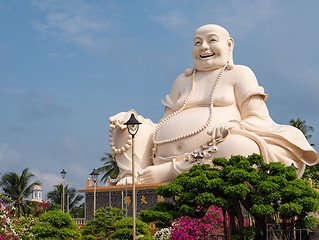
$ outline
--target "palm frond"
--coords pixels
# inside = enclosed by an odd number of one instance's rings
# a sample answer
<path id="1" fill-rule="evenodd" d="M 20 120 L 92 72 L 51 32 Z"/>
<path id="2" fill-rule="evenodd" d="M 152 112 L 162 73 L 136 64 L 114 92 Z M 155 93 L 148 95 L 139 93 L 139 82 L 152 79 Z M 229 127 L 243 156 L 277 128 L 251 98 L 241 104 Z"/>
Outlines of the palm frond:
<path id="1" fill-rule="evenodd" d="M 100 161 L 101 160 L 104 163 L 103 166 L 98 168 L 97 171 L 100 173 L 104 173 L 101 179 L 101 181 L 105 183 L 109 177 L 114 178 L 116 178 L 117 177 L 119 173 L 119 169 L 115 158 L 109 153 L 105 153 L 105 156 L 101 157 Z"/>

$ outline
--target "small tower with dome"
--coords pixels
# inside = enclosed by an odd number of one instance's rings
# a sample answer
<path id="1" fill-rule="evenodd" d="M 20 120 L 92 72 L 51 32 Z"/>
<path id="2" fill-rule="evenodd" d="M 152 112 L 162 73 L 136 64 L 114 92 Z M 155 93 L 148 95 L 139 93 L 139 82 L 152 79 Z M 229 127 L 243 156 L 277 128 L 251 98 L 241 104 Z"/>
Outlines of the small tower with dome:
<path id="1" fill-rule="evenodd" d="M 39 185 L 35 185 L 32 191 L 32 199 L 31 201 L 41 202 L 43 201 L 42 196 L 42 190 L 40 186 Z"/>

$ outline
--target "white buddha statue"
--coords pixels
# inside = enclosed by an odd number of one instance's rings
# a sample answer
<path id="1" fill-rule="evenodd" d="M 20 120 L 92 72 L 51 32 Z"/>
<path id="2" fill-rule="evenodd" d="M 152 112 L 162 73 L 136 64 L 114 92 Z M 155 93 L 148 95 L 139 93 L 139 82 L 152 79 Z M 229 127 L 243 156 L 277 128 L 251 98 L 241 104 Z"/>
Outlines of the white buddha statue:
<path id="1" fill-rule="evenodd" d="M 298 169 L 297 173 L 300 178 L 305 170 L 306 164 L 311 165 L 317 164 L 319 160 L 317 153 L 308 143 L 301 131 L 294 127 L 276 124 L 270 117 L 265 102 L 268 96 L 258 84 L 256 77 L 250 68 L 240 65 L 233 65 L 233 54 L 234 41 L 225 29 L 217 25 L 209 24 L 195 30 L 193 51 L 194 69 L 188 69 L 176 79 L 170 92 L 163 101 L 165 108 L 164 117 L 156 124 L 136 114 L 134 110 L 120 113 L 110 118 L 110 143 L 112 150 L 112 155 L 115 156 L 120 169 L 120 173 L 117 179 L 110 179 L 107 183 L 120 185 L 132 183 L 131 160 L 131 138 L 124 124 L 133 112 L 141 123 L 139 132 L 135 137 L 135 157 L 138 183 L 160 183 L 174 180 L 179 173 L 189 170 L 196 161 L 195 156 L 199 154 L 205 163 L 210 163 L 214 157 L 224 157 L 229 158 L 233 155 L 240 155 L 247 156 L 255 153 L 263 155 L 265 162 L 280 162 L 289 167 L 292 163 Z"/>

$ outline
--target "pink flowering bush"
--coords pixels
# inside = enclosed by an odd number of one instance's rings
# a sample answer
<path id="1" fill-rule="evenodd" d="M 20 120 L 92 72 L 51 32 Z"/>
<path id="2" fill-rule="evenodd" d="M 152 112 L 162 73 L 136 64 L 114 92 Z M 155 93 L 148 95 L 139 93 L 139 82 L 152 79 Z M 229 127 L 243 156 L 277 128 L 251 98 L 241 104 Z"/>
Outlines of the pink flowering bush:
<path id="1" fill-rule="evenodd" d="M 181 217 L 176 221 L 172 223 L 171 234 L 171 240 L 182 240 L 186 239 L 190 240 L 201 239 L 207 239 L 209 235 L 218 235 L 223 236 L 224 234 L 223 221 L 223 217 L 221 209 L 216 207 L 210 207 L 205 216 L 201 218 Z M 227 221 L 228 223 L 228 218 Z"/>
<path id="2" fill-rule="evenodd" d="M 14 240 L 19 239 L 19 235 L 16 233 L 15 228 L 15 227 L 18 222 L 18 221 L 9 211 L 3 204 L 3 202 L 0 198 L 0 240 Z"/>
<path id="3" fill-rule="evenodd" d="M 51 202 L 47 201 L 48 202 L 44 201 L 38 204 L 35 212 L 35 216 L 37 217 L 41 214 L 46 212 L 49 208 L 50 207 L 50 203 Z"/>

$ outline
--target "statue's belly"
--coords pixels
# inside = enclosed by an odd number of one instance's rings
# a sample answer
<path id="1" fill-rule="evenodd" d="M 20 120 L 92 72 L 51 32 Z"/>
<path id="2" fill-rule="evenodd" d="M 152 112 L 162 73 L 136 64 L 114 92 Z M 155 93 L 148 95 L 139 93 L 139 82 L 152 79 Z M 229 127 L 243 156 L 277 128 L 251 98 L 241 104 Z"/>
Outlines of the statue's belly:
<path id="1" fill-rule="evenodd" d="M 166 157 L 177 156 L 181 155 L 185 153 L 190 153 L 197 148 L 202 145 L 206 143 L 210 140 L 210 136 L 206 132 L 216 126 L 223 122 L 231 120 L 240 120 L 240 114 L 235 104 L 231 106 L 223 107 L 215 107 L 213 111 L 213 118 L 210 124 L 206 129 L 199 133 L 193 136 L 184 138 L 180 140 L 169 143 L 158 145 L 157 150 L 157 156 Z M 160 141 L 174 138 L 183 135 L 191 133 L 197 130 L 203 126 L 207 121 L 210 115 L 210 111 L 209 107 L 195 107 L 197 108 L 186 109 L 181 113 L 171 118 L 164 123 L 160 128 L 158 132 L 156 137 L 156 141 Z"/>

